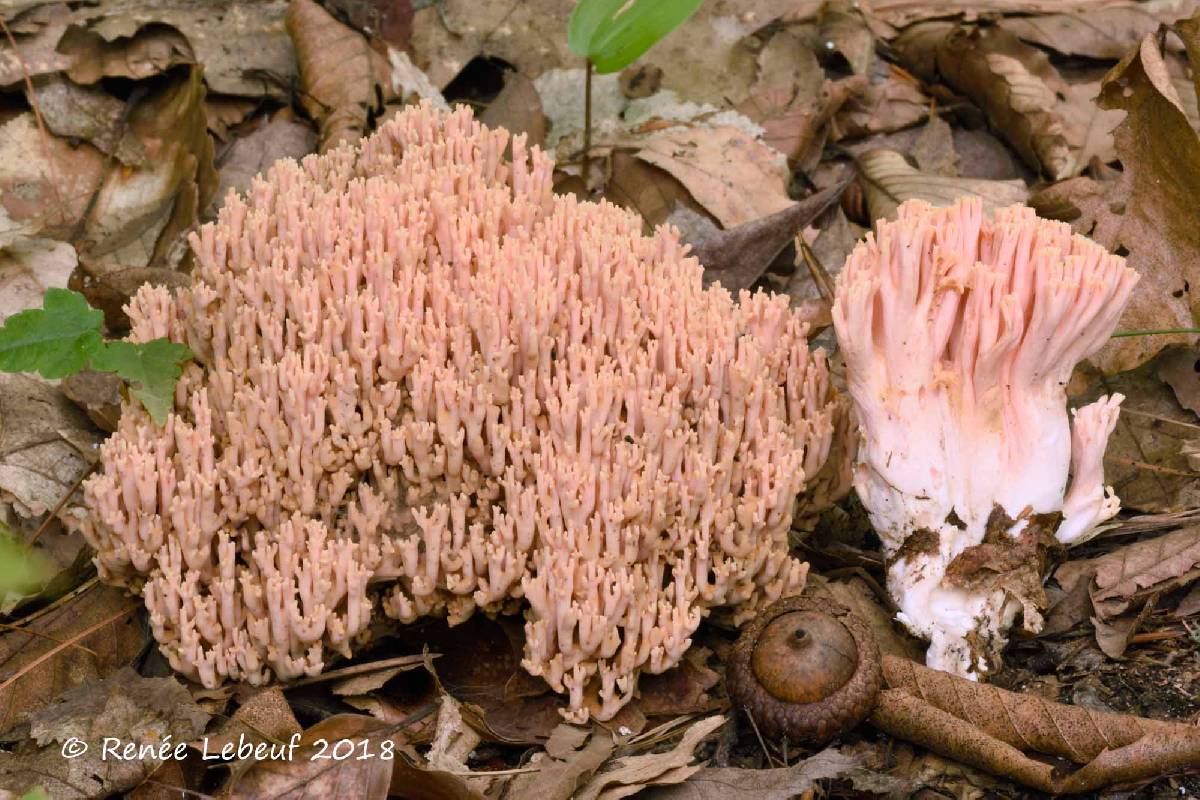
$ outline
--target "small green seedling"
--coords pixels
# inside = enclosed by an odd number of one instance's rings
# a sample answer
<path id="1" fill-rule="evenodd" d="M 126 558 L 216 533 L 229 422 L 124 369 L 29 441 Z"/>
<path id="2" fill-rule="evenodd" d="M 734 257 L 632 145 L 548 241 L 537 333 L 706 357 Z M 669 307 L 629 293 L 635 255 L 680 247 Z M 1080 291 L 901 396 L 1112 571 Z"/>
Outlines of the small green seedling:
<path id="1" fill-rule="evenodd" d="M 699 8 L 703 0 L 580 0 L 572 12 L 568 25 L 568 46 L 575 53 L 586 59 L 584 140 L 583 147 L 582 176 L 586 186 L 588 180 L 591 143 L 591 86 L 593 70 L 606 74 L 624 69 L 665 36 L 681 24 Z"/>
<path id="2" fill-rule="evenodd" d="M 29 309 L 10 316 L 0 328 L 0 372 L 37 372 L 45 378 L 63 378 L 89 367 L 95 370 L 113 372 L 129 383 L 131 390 L 156 423 L 163 424 L 173 404 L 174 389 L 185 362 L 193 357 L 187 346 L 161 338 L 144 343 L 102 340 L 103 313 L 89 306 L 83 295 L 66 289 L 52 288 L 45 292 L 42 309 Z"/>
<path id="3" fill-rule="evenodd" d="M 698 9 L 703 0 L 580 0 L 572 12 L 568 26 L 568 45 L 573 52 L 587 59 L 601 75 L 622 70 L 682 23 Z"/>

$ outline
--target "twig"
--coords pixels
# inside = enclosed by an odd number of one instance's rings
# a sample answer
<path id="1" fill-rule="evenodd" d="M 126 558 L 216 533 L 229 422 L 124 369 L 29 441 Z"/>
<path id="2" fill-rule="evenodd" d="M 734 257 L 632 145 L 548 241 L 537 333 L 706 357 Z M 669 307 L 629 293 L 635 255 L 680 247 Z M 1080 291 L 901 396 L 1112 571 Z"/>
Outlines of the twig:
<path id="1" fill-rule="evenodd" d="M 419 666 L 424 663 L 424 658 L 421 654 L 404 656 L 356 665 L 325 672 L 319 675 L 305 678 L 286 684 L 282 688 L 286 690 L 342 678 L 371 673 L 398 666 Z M 441 654 L 429 654 L 433 657 L 437 657 Z"/>
<path id="2" fill-rule="evenodd" d="M 13 676 L 0 683 L 0 693 L 7 689 L 18 680 L 38 666 L 60 652 L 105 626 L 115 622 L 140 608 L 140 604 L 135 603 L 118 613 L 90 626 L 77 634 L 70 639 L 49 650 L 18 670 Z"/>
<path id="3" fill-rule="evenodd" d="M 47 515 L 26 544 L 31 547 L 49 526 L 69 500 L 80 487 L 85 479 L 94 472 L 99 462 L 89 466 L 79 477 Z"/>
<path id="4" fill-rule="evenodd" d="M 1200 478 L 1200 472 L 1188 471 L 1159 466 L 1140 461 L 1113 456 L 1106 456 L 1104 460 L 1110 462 L 1124 466 L 1129 466 L 1157 473 L 1192 478 Z"/>
<path id="5" fill-rule="evenodd" d="M 775 764 L 775 760 L 771 754 L 764 740 L 751 712 L 747 708 L 745 712 L 762 750 L 768 761 L 768 765 L 773 767 Z"/>
<path id="6" fill-rule="evenodd" d="M 0 15 L 0 27 L 13 51 L 13 55 L 21 66 L 24 81 L 28 95 L 28 99 L 40 134 L 40 143 L 43 150 L 43 155 L 51 171 L 52 190 L 58 202 L 64 221 L 67 207 L 60 192 L 61 180 L 57 164 L 49 148 L 50 135 L 46 131 L 44 120 L 29 72 L 27 63 L 21 53 L 15 40 L 2 15 Z"/>
<path id="7" fill-rule="evenodd" d="M 590 58 L 586 60 L 585 81 L 585 93 L 583 157 L 581 173 L 585 192 L 588 192 L 590 169 L 591 135 L 592 125 L 592 86 L 593 64 Z"/>
<path id="8" fill-rule="evenodd" d="M 42 638 L 57 644 L 61 644 L 77 648 L 94 656 L 97 655 L 95 651 L 89 648 L 79 644 L 70 642 L 64 642 L 41 632 L 17 625 L 5 623 L 0 623 L 0 629 L 14 632 L 23 633 L 28 635 Z"/>

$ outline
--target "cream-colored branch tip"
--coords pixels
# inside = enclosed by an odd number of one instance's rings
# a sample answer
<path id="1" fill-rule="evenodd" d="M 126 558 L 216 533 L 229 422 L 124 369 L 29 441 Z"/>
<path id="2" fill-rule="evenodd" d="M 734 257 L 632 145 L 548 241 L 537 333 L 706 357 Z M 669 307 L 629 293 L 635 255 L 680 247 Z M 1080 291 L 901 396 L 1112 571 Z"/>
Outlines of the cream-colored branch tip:
<path id="1" fill-rule="evenodd" d="M 1001 646 L 1023 600 L 994 581 L 944 580 L 948 568 L 963 551 L 982 543 L 995 507 L 1016 522 L 1000 532 L 1001 541 L 1018 537 L 1038 515 L 1062 514 L 1055 536 L 1066 545 L 1085 540 L 1118 511 L 1119 502 L 1103 484 L 1102 456 L 1122 398 L 1117 394 L 1076 411 L 1072 428 L 1064 392 L 1073 368 L 1107 341 L 1139 277 L 1121 259 L 1060 223 L 1038 219 L 1031 209 L 1014 205 L 985 218 L 980 201 L 964 199 L 943 210 L 913 200 L 901 205 L 896 222 L 883 222 L 852 253 L 838 279 L 833 318 L 847 368 L 850 393 L 860 429 L 854 484 L 889 555 L 888 582 L 908 629 L 930 640 L 928 665 L 964 675 L 978 675 Z M 1027 603 L 1026 628 L 1039 628 L 1040 620 Z"/>
<path id="2" fill-rule="evenodd" d="M 226 679 L 260 682 L 314 674 L 363 643 L 381 614 L 406 622 L 434 614 L 458 623 L 474 613 L 526 612 L 525 667 L 570 697 L 570 719 L 609 718 L 634 696 L 639 672 L 662 672 L 678 662 L 707 610 L 726 605 L 738 619 L 803 586 L 807 566 L 788 555 L 788 532 L 807 478 L 815 477 L 827 502 L 842 465 L 823 469 L 849 408 L 832 391 L 824 353 L 807 349 L 805 327 L 783 297 L 702 288 L 701 268 L 669 228 L 644 237 L 641 219 L 607 203 L 593 204 L 551 193 L 551 159 L 501 130 L 488 130 L 463 109 L 444 114 L 425 106 L 406 109 L 367 140 L 301 161 L 280 161 L 193 237 L 195 283 L 175 294 L 144 287 L 129 305 L 135 339 L 168 335 L 198 354 L 179 383 L 174 414 L 159 428 L 133 402 L 124 408 L 119 430 L 103 447 L 103 470 L 86 482 L 87 513 L 78 518 L 104 578 L 143 593 L 157 640 L 175 669 L 210 686 Z"/>

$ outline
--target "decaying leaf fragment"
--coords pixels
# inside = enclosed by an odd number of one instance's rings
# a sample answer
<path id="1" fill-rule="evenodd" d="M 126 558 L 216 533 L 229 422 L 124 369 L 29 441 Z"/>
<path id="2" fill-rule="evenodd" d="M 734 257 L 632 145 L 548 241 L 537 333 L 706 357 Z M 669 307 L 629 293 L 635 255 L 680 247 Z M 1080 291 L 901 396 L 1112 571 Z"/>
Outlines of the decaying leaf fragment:
<path id="1" fill-rule="evenodd" d="M 1023 202 L 1029 196 L 1024 182 L 1019 180 L 1007 181 L 954 177 L 921 171 L 910 165 L 899 152 L 881 149 L 867 152 L 858 158 L 860 181 L 864 191 L 871 220 L 894 218 L 897 206 L 906 200 L 918 199 L 940 207 L 949 206 L 958 198 L 964 196 L 976 196 L 982 199 L 985 209 L 990 211 L 1010 204 Z"/>
<path id="2" fill-rule="evenodd" d="M 295 45 L 301 80 L 304 90 L 301 103 L 320 127 L 320 151 L 324 152 L 340 142 L 354 142 L 366 134 L 372 115 L 378 113 L 391 91 L 390 66 L 386 58 L 374 50 L 363 35 L 338 21 L 313 0 L 291 0 L 286 17 L 288 31 Z"/>
<path id="3" fill-rule="evenodd" d="M 1090 600 L 1095 622 L 1099 624 L 1113 624 L 1123 617 L 1133 615 L 1141 604 L 1153 595 L 1185 586 L 1200 578 L 1200 527 L 1192 526 L 1180 530 L 1123 546 L 1096 558 L 1068 561 L 1057 569 L 1054 577 L 1068 597 L 1082 584 Z M 1112 657 L 1120 657 L 1127 643 L 1121 640 L 1116 650 L 1111 645 L 1101 648 Z"/>

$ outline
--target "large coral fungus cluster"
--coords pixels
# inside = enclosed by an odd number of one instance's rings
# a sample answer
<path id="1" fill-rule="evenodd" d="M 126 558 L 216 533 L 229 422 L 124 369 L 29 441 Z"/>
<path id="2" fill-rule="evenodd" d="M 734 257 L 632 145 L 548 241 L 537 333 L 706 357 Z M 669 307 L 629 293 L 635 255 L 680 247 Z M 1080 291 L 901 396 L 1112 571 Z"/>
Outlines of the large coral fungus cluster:
<path id="1" fill-rule="evenodd" d="M 1049 529 L 1063 545 L 1083 541 L 1118 510 L 1118 501 L 1103 484 L 1103 455 L 1122 397 L 1106 397 L 1075 412 L 1073 427 L 1068 418 L 1065 389 L 1075 364 L 1097 350 L 1110 336 L 1138 277 L 1123 261 L 1062 224 L 1039 219 L 1026 207 L 1001 208 L 988 220 L 977 200 L 961 200 L 948 210 L 913 201 L 901 205 L 896 221 L 882 223 L 849 257 L 839 278 L 833 316 L 848 372 L 849 389 L 861 429 L 854 483 L 889 556 L 888 581 L 909 629 L 930 640 L 929 666 L 971 676 L 984 670 L 1022 607 L 1027 629 L 1039 629 L 1037 571 L 1014 584 L 1001 573 L 1015 567 L 1014 548 L 1033 556 L 1038 532 Z"/>
<path id="2" fill-rule="evenodd" d="M 525 668 L 569 696 L 571 719 L 609 718 L 633 696 L 639 671 L 660 672 L 678 662 L 707 609 L 729 605 L 741 618 L 803 586 L 807 566 L 789 556 L 787 542 L 798 494 L 825 463 L 840 411 L 822 353 L 807 350 L 805 327 L 780 297 L 702 288 L 700 267 L 669 229 L 644 237 L 639 218 L 613 206 L 553 195 L 549 157 L 475 121 L 466 109 L 443 114 L 423 106 L 405 110 L 360 145 L 277 165 L 194 237 L 195 284 L 174 294 L 145 286 L 129 305 L 135 341 L 168 335 L 197 354 L 177 387 L 175 410 L 161 429 L 131 403 L 103 451 L 103 470 L 86 482 L 87 513 L 80 520 L 104 578 L 142 591 L 157 641 L 175 669 L 210 686 L 227 678 L 259 682 L 314 674 L 367 638 L 377 609 L 396 620 L 527 610 Z"/>

